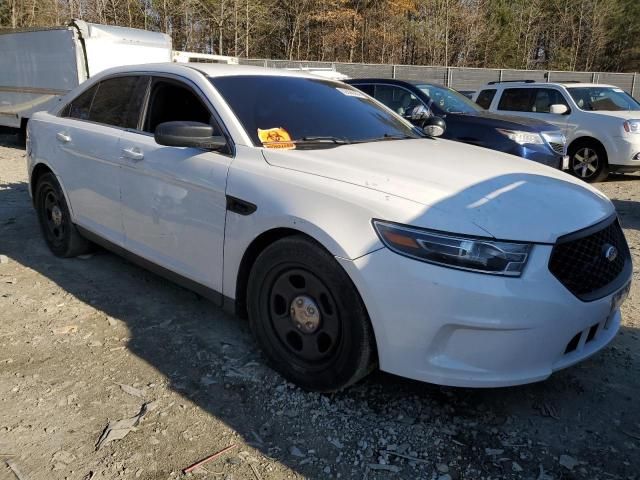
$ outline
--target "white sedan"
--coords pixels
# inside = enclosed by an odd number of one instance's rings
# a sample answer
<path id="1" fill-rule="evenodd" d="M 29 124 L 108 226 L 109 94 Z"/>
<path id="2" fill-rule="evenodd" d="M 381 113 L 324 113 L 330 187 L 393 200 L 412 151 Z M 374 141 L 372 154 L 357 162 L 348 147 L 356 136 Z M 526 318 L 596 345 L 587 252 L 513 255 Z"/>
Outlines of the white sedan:
<path id="1" fill-rule="evenodd" d="M 390 110 L 348 85 L 299 72 L 221 65 L 161 64 L 123 67 L 100 73 L 61 100 L 57 109 L 36 114 L 29 123 L 27 149 L 31 192 L 45 239 L 55 255 L 72 258 L 97 243 L 201 293 L 249 320 L 255 337 L 271 364 L 286 378 L 309 390 L 332 391 L 351 385 L 375 368 L 410 378 L 446 385 L 487 387 L 513 385 L 542 380 L 555 371 L 589 357 L 613 339 L 621 324 L 620 305 L 628 292 L 632 269 L 630 254 L 612 203 L 599 191 L 563 173 L 513 156 L 426 136 Z"/>

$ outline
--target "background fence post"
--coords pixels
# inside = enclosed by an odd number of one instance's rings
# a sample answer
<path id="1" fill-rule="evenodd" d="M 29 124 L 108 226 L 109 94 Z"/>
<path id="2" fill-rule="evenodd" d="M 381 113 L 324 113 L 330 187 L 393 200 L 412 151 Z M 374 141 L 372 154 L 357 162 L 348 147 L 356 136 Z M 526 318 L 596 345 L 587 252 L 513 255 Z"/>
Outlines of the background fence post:
<path id="1" fill-rule="evenodd" d="M 548 84 L 551 80 L 551 71 L 547 71 L 545 77 L 546 75 L 546 81 Z"/>
<path id="2" fill-rule="evenodd" d="M 452 89 L 451 85 L 452 83 L 452 69 L 449 67 L 447 67 L 446 74 L 447 72 L 446 85 L 444 85 Z"/>
<path id="3" fill-rule="evenodd" d="M 502 82 L 503 80 L 503 71 L 501 68 L 499 71 L 499 81 Z"/>
<path id="4" fill-rule="evenodd" d="M 634 73 L 632 80 L 631 91 L 631 93 L 630 91 L 632 97 L 637 98 L 636 96 L 636 92 L 635 92 L 637 84 L 637 78 L 638 74 L 636 73 Z M 639 96 L 640 98 L 640 95 L 638 95 Z"/>
<path id="5" fill-rule="evenodd" d="M 393 66 L 392 64 L 392 78 L 395 79 L 396 79 L 396 67 L 398 67 L 394 64 Z"/>

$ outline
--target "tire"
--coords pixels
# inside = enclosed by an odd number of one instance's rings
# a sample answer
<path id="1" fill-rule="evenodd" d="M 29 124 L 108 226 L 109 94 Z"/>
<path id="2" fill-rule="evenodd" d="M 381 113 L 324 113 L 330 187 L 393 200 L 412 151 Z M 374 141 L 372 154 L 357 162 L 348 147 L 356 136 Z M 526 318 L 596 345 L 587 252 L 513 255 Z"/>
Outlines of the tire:
<path id="1" fill-rule="evenodd" d="M 609 169 L 606 151 L 601 145 L 594 142 L 582 142 L 571 147 L 569 152 L 571 173 L 575 176 L 588 183 L 593 183 L 603 181 L 608 177 Z"/>
<path id="2" fill-rule="evenodd" d="M 92 244 L 81 236 L 72 222 L 70 213 L 62 190 L 54 174 L 45 172 L 39 179 L 35 190 L 36 208 L 41 229 L 48 247 L 54 255 L 65 258 L 77 256 L 89 251 Z"/>
<path id="3" fill-rule="evenodd" d="M 355 383 L 373 370 L 376 362 L 374 336 L 364 304 L 349 277 L 332 256 L 316 243 L 298 235 L 279 240 L 268 247 L 258 256 L 251 270 L 247 292 L 249 321 L 254 336 L 272 366 L 288 380 L 307 390 L 321 392 L 331 392 L 343 389 Z"/>

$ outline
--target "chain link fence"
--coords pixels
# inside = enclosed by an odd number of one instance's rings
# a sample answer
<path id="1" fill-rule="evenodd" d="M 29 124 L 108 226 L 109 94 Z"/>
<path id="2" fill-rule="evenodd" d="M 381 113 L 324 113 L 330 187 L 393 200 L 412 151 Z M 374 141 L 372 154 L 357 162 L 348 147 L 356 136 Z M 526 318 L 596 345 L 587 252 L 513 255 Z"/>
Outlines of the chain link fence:
<path id="1" fill-rule="evenodd" d="M 490 81 L 519 80 L 531 80 L 543 82 L 582 82 L 610 84 L 621 88 L 640 100 L 640 75 L 636 73 L 584 72 L 533 70 L 499 69 L 455 67 L 419 66 L 403 65 L 369 64 L 310 61 L 299 61 L 252 59 L 240 59 L 241 64 L 260 66 L 274 68 L 332 68 L 352 78 L 376 77 L 381 78 L 394 78 L 406 80 L 421 80 L 427 82 L 442 84 L 458 90 L 476 90 Z"/>

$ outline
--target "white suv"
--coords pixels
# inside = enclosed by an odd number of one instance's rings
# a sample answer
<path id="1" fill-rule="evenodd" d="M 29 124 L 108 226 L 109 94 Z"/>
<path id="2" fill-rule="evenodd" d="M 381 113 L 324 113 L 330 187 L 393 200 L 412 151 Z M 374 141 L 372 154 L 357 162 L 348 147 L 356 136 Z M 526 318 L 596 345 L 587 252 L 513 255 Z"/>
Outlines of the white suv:
<path id="1" fill-rule="evenodd" d="M 611 85 L 576 83 L 538 83 L 531 81 L 505 81 L 489 83 L 474 95 L 473 100 L 486 109 L 496 113 L 515 114 L 544 120 L 561 128 L 566 135 L 572 173 L 585 181 L 592 182 L 603 180 L 609 171 L 632 172 L 640 170 L 640 103 L 621 89 Z"/>

